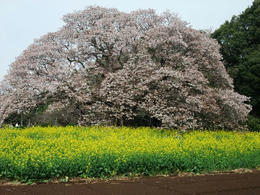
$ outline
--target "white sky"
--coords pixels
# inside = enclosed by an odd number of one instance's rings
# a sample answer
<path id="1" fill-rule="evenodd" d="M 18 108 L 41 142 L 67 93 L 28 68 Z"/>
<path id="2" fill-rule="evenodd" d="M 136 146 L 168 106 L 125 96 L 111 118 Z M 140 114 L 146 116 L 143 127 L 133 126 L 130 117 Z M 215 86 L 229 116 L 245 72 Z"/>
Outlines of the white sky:
<path id="1" fill-rule="evenodd" d="M 0 80 L 2 80 L 3 76 L 7 73 L 8 67 L 22 52 L 25 49 L 33 42 L 33 40 L 48 32 L 53 32 L 58 30 L 63 24 L 61 19 L 64 14 L 72 12 L 76 10 L 81 10 L 90 5 L 100 5 L 106 7 L 119 9 L 121 11 L 129 12 L 138 9 L 154 8 L 159 13 L 168 10 L 177 13 L 179 17 L 191 24 L 195 29 L 216 29 L 227 20 L 230 20 L 233 15 L 238 15 L 252 4 L 253 0 L 129 0 L 131 1 L 125 0 L 0 0 Z"/>

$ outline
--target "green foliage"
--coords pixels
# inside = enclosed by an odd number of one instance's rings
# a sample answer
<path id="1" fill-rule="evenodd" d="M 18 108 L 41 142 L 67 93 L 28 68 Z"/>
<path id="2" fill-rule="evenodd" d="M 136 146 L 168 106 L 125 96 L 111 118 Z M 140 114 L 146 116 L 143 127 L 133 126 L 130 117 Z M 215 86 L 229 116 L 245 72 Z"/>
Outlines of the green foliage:
<path id="1" fill-rule="evenodd" d="M 255 117 L 251 116 L 249 116 L 248 121 L 248 127 L 249 131 L 255 131 L 260 132 L 260 118 Z"/>
<path id="2" fill-rule="evenodd" d="M 116 176 L 171 174 L 178 172 L 193 172 L 197 173 L 218 170 L 227 170 L 239 168 L 255 168 L 260 166 L 260 133 L 256 132 L 203 131 L 183 132 L 147 128 L 107 127 L 50 127 L 46 128 L 40 127 L 35 127 L 22 130 L 10 129 L 0 129 L 0 178 L 4 178 L 17 179 L 21 181 L 28 182 L 40 181 L 52 178 L 58 178 L 62 181 L 67 181 L 72 177 L 111 177 Z"/>
<path id="3" fill-rule="evenodd" d="M 218 29 L 211 36 L 216 39 L 219 43 L 221 47 L 220 51 L 223 56 L 224 65 L 225 65 L 228 71 L 234 80 L 235 90 L 241 94 L 251 97 L 251 105 L 253 106 L 252 115 L 260 117 L 260 0 L 255 0 L 252 6 L 245 10 L 241 15 L 232 17 L 231 21 L 227 21 Z"/>

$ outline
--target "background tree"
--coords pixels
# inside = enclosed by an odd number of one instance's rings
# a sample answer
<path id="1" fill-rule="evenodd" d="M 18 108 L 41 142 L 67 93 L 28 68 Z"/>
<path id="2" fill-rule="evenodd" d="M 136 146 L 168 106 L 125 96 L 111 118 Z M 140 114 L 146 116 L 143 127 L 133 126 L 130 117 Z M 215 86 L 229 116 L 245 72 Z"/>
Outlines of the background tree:
<path id="1" fill-rule="evenodd" d="M 243 102 L 249 101 L 247 97 L 234 92 L 232 80 L 227 73 L 221 59 L 218 43 L 206 34 L 193 29 L 170 12 L 165 12 L 158 16 L 152 9 L 134 11 L 130 13 L 124 13 L 114 9 L 108 9 L 101 7 L 90 7 L 85 10 L 66 15 L 63 19 L 65 24 L 59 31 L 45 35 L 36 41 L 23 52 L 11 66 L 5 79 L 8 91 L 1 87 L 3 92 L 0 97 L 3 101 L 0 108 L 0 123 L 7 122 L 9 117 L 15 114 L 34 122 L 39 121 L 32 117 L 38 108 L 45 108 L 41 116 L 48 118 L 54 118 L 46 116 L 55 116 L 54 124 L 61 120 L 60 125 L 75 123 L 79 125 L 126 125 L 159 126 L 168 128 L 189 129 L 244 129 L 247 115 L 251 108 Z M 77 117 L 67 117 L 72 115 Z"/>
<path id="2" fill-rule="evenodd" d="M 220 51 L 223 56 L 223 62 L 234 81 L 235 90 L 241 94 L 251 97 L 250 103 L 253 107 L 251 114 L 257 117 L 260 117 L 260 0 L 255 0 L 251 7 L 247 8 L 241 15 L 232 17 L 231 21 L 227 21 L 218 29 L 211 36 L 216 39 L 221 46 Z"/>

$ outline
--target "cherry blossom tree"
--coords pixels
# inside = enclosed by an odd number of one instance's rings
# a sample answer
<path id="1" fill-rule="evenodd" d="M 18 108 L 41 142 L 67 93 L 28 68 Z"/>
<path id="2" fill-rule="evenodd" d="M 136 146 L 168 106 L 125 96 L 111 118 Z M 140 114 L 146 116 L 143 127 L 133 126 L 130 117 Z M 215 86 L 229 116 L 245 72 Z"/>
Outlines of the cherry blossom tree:
<path id="1" fill-rule="evenodd" d="M 222 64 L 219 52 L 219 45 L 205 33 L 193 29 L 170 12 L 165 12 L 158 16 L 154 10 L 140 10 L 129 13 L 124 13 L 117 10 L 100 7 L 89 7 L 84 10 L 65 15 L 63 19 L 65 24 L 58 32 L 49 33 L 37 40 L 30 46 L 11 64 L 10 69 L 1 85 L 0 125 L 13 113 L 22 113 L 26 115 L 39 106 L 44 104 L 48 106 L 46 113 L 60 113 L 61 120 L 65 111 L 77 116 L 77 125 L 144 125 L 183 129 L 245 129 L 245 119 L 251 108 L 246 102 L 250 99 L 235 92 L 232 81 Z"/>

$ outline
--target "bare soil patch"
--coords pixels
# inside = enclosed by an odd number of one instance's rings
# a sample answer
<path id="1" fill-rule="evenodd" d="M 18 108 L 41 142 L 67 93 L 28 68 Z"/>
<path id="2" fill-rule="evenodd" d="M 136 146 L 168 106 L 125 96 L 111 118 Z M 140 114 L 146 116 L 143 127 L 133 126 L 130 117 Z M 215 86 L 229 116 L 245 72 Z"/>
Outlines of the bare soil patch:
<path id="1" fill-rule="evenodd" d="M 160 195 L 169 194 L 230 194 L 237 195 L 241 194 L 250 195 L 256 195 L 260 194 L 260 171 L 256 170 L 252 171 L 236 170 L 238 171 L 199 175 L 194 175 L 168 176 L 147 177 L 129 178 L 125 178 L 106 180 L 90 180 L 74 179 L 67 183 L 55 183 L 55 182 L 39 184 L 27 185 L 0 180 L 0 195 L 19 194 L 32 194 L 43 195 L 60 194 L 64 195 L 69 194 L 88 194 L 86 195 L 119 194 L 129 195 L 132 194 L 147 194 L 151 195 L 156 194 Z"/>

